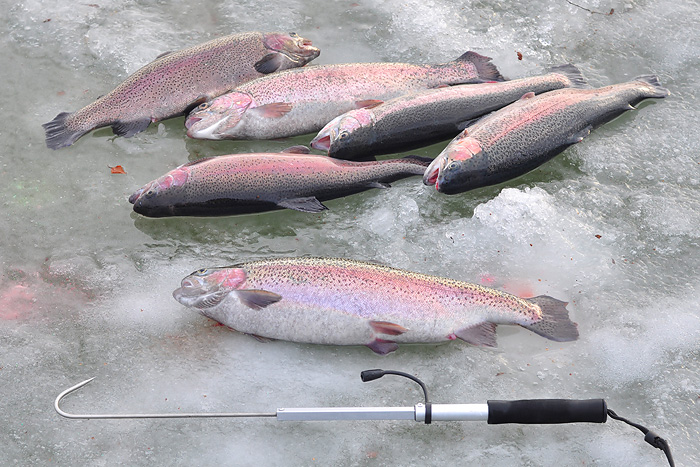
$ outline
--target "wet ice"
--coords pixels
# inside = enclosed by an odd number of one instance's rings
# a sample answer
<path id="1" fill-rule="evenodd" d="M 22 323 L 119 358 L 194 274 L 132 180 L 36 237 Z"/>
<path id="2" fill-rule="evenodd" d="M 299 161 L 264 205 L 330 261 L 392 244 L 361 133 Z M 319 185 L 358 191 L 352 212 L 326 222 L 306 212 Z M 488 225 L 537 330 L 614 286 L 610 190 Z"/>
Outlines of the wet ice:
<path id="1" fill-rule="evenodd" d="M 59 419 L 50 404 L 62 389 L 94 375 L 98 379 L 64 402 L 70 410 L 184 411 L 273 410 L 279 406 L 414 405 L 421 397 L 413 385 L 387 378 L 363 385 L 357 376 L 362 369 L 381 367 L 414 372 L 427 382 L 436 403 L 543 397 L 604 398 L 619 414 L 646 424 L 670 440 L 679 465 L 698 464 L 698 348 L 700 332 L 698 229 L 700 218 L 697 97 L 700 48 L 697 6 L 664 1 L 652 4 L 592 2 L 583 6 L 613 15 L 592 14 L 565 2 L 363 2 L 205 3 L 102 2 L 97 6 L 36 1 L 15 5 L 4 14 L 2 55 L 4 87 L 0 88 L 3 127 L 0 318 L 2 340 L 0 426 L 2 464 L 88 464 L 171 465 L 261 463 L 272 465 L 386 465 L 484 463 L 491 465 L 662 464 L 662 454 L 645 444 L 637 431 L 619 424 L 537 427 L 489 426 L 453 423 L 427 427 L 406 422 L 290 424 L 268 421 L 75 421 Z M 442 196 L 413 178 L 328 203 L 329 211 L 312 215 L 290 211 L 216 219 L 146 219 L 132 213 L 126 198 L 144 183 L 189 160 L 217 154 L 274 150 L 308 142 L 313 135 L 274 142 L 198 142 L 185 139 L 182 119 L 168 120 L 127 141 L 101 129 L 83 138 L 74 146 L 54 153 L 44 147 L 41 125 L 60 112 L 79 109 L 163 52 L 247 29 L 291 29 L 312 39 L 323 51 L 317 63 L 380 60 L 442 62 L 471 49 L 490 56 L 508 78 L 532 75 L 565 61 L 577 64 L 595 87 L 655 72 L 673 95 L 615 120 L 536 171 L 508 183 L 452 197 Z M 383 359 L 366 349 L 260 342 L 220 326 L 173 301 L 171 293 L 192 270 L 274 255 L 322 255 L 351 257 L 566 300 L 582 335 L 576 343 L 556 344 L 514 327 L 499 327 L 497 350 L 482 350 L 456 342 L 435 346 L 405 346 Z M 107 166 L 123 165 L 128 175 L 111 175 Z M 445 144 L 416 151 L 434 157 Z"/>

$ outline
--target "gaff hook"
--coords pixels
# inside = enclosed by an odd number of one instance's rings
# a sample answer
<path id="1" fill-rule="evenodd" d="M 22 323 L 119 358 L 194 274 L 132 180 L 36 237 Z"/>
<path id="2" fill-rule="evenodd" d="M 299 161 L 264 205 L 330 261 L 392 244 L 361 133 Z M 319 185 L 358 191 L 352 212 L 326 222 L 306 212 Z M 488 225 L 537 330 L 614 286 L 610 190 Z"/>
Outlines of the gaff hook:
<path id="1" fill-rule="evenodd" d="M 155 418 L 222 418 L 226 417 L 230 418 L 241 417 L 276 417 L 277 413 L 170 413 L 148 414 L 71 414 L 61 409 L 59 404 L 64 397 L 86 385 L 96 378 L 92 377 L 65 390 L 58 395 L 54 403 L 54 407 L 58 414 L 66 418 L 73 419 L 132 419 Z"/>

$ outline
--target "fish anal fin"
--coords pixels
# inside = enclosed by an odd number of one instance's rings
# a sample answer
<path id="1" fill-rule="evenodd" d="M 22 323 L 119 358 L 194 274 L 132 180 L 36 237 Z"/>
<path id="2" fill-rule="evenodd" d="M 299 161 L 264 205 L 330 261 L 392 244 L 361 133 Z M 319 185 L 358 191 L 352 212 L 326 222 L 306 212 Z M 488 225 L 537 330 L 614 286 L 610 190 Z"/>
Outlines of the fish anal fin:
<path id="1" fill-rule="evenodd" d="M 114 123 L 111 127 L 114 133 L 119 136 L 127 137 L 131 137 L 147 129 L 151 122 L 151 118 L 142 118 L 142 119 L 131 121 L 118 121 Z"/>
<path id="2" fill-rule="evenodd" d="M 391 185 L 388 183 L 376 181 L 371 181 L 373 182 L 369 182 L 367 186 L 370 188 L 386 189 L 391 188 Z"/>
<path id="3" fill-rule="evenodd" d="M 236 292 L 239 299 L 243 304 L 255 310 L 258 310 L 268 306 L 281 300 L 282 296 L 273 292 L 263 290 L 249 289 L 244 289 L 242 290 L 237 290 Z"/>
<path id="4" fill-rule="evenodd" d="M 277 53 L 269 53 L 257 62 L 254 65 L 255 70 L 262 74 L 269 74 L 274 72 L 278 70 L 282 63 L 282 58 L 281 54 Z"/>
<path id="5" fill-rule="evenodd" d="M 279 118 L 285 115 L 291 111 L 293 107 L 291 103 L 283 102 L 276 102 L 267 104 L 248 109 L 248 111 L 253 113 L 260 117 L 269 118 Z"/>
<path id="6" fill-rule="evenodd" d="M 536 96 L 534 92 L 527 92 L 519 99 L 523 100 L 530 99 Z"/>
<path id="7" fill-rule="evenodd" d="M 291 198 L 282 200 L 277 203 L 278 206 L 303 212 L 317 213 L 327 209 L 329 209 L 324 205 L 315 197 L 302 197 L 300 198 Z"/>
<path id="8" fill-rule="evenodd" d="M 394 351 L 398 348 L 398 344 L 393 341 L 381 339 L 375 339 L 367 345 L 374 353 L 381 355 L 386 355 Z"/>
<path id="9" fill-rule="evenodd" d="M 495 347 L 497 346 L 496 337 L 496 323 L 485 322 L 472 326 L 460 329 L 454 333 L 458 338 L 473 345 L 478 346 Z"/>
<path id="10" fill-rule="evenodd" d="M 373 99 L 366 99 L 368 100 L 364 100 L 356 101 L 355 104 L 358 109 L 361 108 L 370 109 L 378 106 L 382 104 L 385 101 Z"/>
<path id="11" fill-rule="evenodd" d="M 303 145 L 296 145 L 284 149 L 280 152 L 286 153 L 297 154 L 310 154 L 310 151 L 308 147 Z"/>
<path id="12" fill-rule="evenodd" d="M 398 324 L 390 322 L 384 321 L 380 321 L 372 320 L 368 323 L 374 332 L 379 334 L 394 335 L 399 335 L 404 333 L 408 331 L 408 329 Z"/>

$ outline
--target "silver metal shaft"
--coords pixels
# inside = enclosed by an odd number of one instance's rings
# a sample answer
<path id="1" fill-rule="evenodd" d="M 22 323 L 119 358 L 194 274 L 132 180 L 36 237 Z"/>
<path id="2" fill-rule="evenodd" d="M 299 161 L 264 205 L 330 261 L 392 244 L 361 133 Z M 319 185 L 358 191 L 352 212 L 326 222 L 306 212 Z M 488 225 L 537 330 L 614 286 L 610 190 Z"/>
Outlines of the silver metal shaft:
<path id="1" fill-rule="evenodd" d="M 134 413 L 112 414 L 108 413 L 92 414 L 72 414 L 61 409 L 59 404 L 64 397 L 91 382 L 95 378 L 91 378 L 75 385 L 61 392 L 55 400 L 54 407 L 58 414 L 66 418 L 75 419 L 126 419 L 167 418 L 275 418 L 280 421 L 326 421 L 379 420 L 412 420 L 423 423 L 426 419 L 426 405 L 418 404 L 412 407 L 332 407 L 310 408 L 279 408 L 274 412 L 266 413 L 244 412 L 222 413 Z M 488 404 L 431 404 L 431 421 L 486 421 L 488 417 Z"/>

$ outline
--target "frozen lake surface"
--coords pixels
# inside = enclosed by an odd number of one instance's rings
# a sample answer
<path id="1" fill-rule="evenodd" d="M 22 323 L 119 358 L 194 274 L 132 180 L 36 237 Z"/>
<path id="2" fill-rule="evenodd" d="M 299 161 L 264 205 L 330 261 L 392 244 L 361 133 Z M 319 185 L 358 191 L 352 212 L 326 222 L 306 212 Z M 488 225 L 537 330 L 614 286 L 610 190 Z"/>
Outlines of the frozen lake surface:
<path id="1" fill-rule="evenodd" d="M 278 407 L 366 405 L 412 406 L 422 398 L 415 385 L 393 376 L 366 385 L 359 381 L 359 371 L 378 367 L 415 373 L 427 383 L 434 403 L 481 403 L 489 399 L 554 398 L 604 398 L 618 414 L 645 425 L 670 441 L 678 465 L 700 465 L 700 112 L 700 6 L 697 2 L 580 0 L 580 6 L 613 15 L 593 14 L 562 0 L 537 2 L 412 0 L 322 2 L 313 0 L 204 2 L 102 1 L 96 4 L 33 0 L 5 5 L 0 16 L 2 180 L 0 238 L 0 465 L 457 465 L 664 465 L 663 453 L 646 444 L 638 431 L 614 420 L 604 425 L 519 426 L 453 422 L 426 426 L 411 422 L 279 422 L 255 419 L 112 421 L 63 419 L 52 410 L 53 399 L 62 390 L 94 375 L 98 379 L 63 403 L 73 412 L 273 411 Z M 448 197 L 422 185 L 419 177 L 396 182 L 393 187 L 328 202 L 329 211 L 318 214 L 284 211 L 241 217 L 149 219 L 134 214 L 126 198 L 137 188 L 178 165 L 207 155 L 274 150 L 309 142 L 313 135 L 279 141 L 207 142 L 186 139 L 182 117 L 157 124 L 132 139 L 114 138 L 110 129 L 97 130 L 59 152 L 46 149 L 42 125 L 61 111 L 74 111 L 93 101 L 157 55 L 227 34 L 254 30 L 296 31 L 323 50 L 316 64 L 361 61 L 445 62 L 471 49 L 491 57 L 509 79 L 537 74 L 556 64 L 575 63 L 595 87 L 654 73 L 673 94 L 664 100 L 643 103 L 532 173 L 502 185 Z M 398 267 L 491 285 L 517 294 L 547 294 L 569 302 L 570 317 L 579 324 L 579 341 L 557 344 L 520 328 L 499 326 L 497 349 L 481 349 L 462 343 L 404 347 L 383 358 L 364 347 L 331 347 L 259 341 L 226 329 L 175 302 L 171 295 L 184 276 L 196 269 L 269 256 L 324 255 L 372 260 Z M 414 152 L 434 157 L 447 142 Z M 123 165 L 127 175 L 111 174 L 108 166 Z"/>

